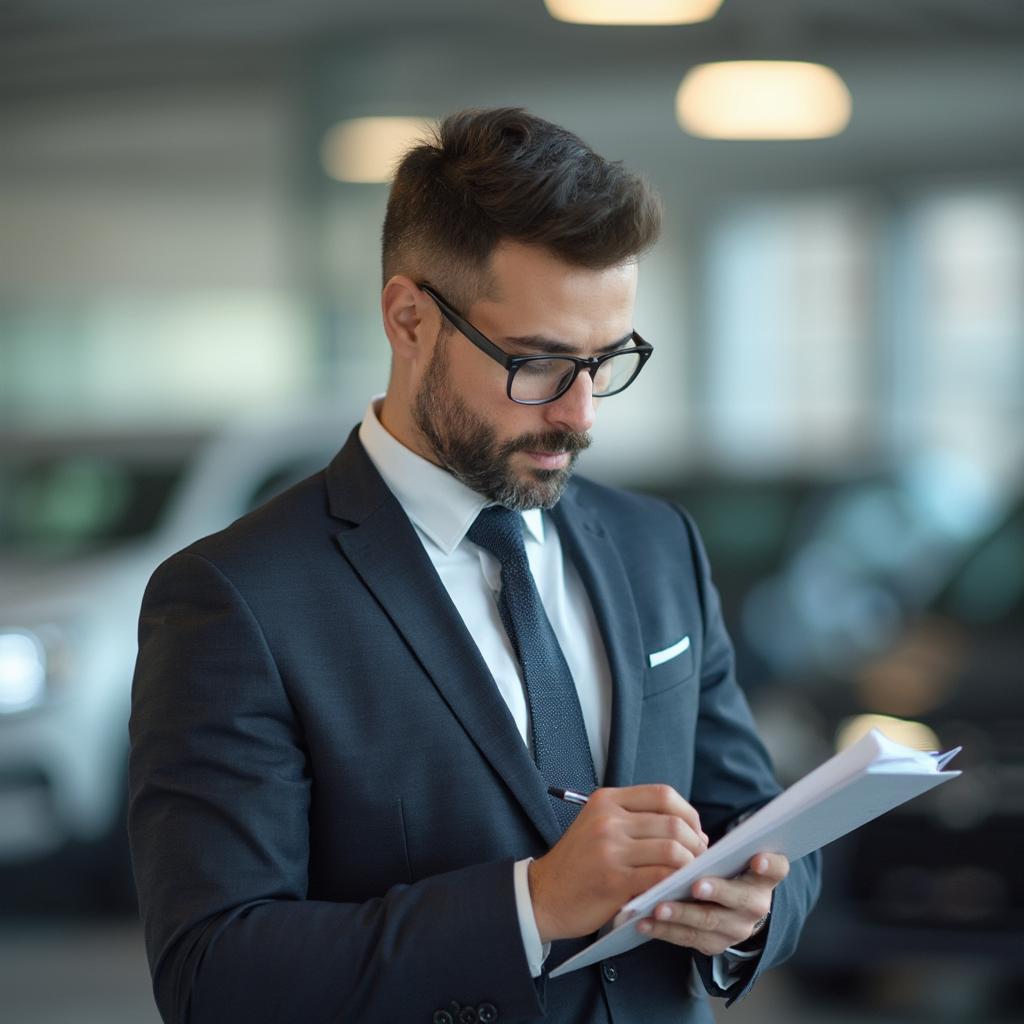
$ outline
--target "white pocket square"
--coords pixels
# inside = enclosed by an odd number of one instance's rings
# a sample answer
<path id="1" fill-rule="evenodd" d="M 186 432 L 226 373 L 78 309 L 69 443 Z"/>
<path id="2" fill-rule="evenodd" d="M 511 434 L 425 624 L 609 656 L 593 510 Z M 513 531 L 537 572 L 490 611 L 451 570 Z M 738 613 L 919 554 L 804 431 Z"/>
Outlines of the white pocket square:
<path id="1" fill-rule="evenodd" d="M 649 664 L 651 668 L 656 667 L 678 656 L 688 650 L 690 646 L 690 638 L 688 635 L 666 649 L 649 654 Z"/>

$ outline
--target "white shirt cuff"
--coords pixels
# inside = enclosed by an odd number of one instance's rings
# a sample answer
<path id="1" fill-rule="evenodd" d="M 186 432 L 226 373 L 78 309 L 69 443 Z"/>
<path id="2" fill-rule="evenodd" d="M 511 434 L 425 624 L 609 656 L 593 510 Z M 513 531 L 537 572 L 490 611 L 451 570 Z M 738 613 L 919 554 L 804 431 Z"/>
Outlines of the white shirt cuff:
<path id="1" fill-rule="evenodd" d="M 724 989 L 729 988 L 739 974 L 745 962 L 756 958 L 761 955 L 762 950 L 744 951 L 729 947 L 721 954 L 712 957 L 712 976 L 715 984 Z"/>
<path id="2" fill-rule="evenodd" d="M 745 951 L 737 950 L 731 947 L 721 954 L 711 957 L 712 979 L 721 989 L 728 989 L 736 980 L 744 963 L 760 955 L 763 950 Z M 707 994 L 696 963 L 693 963 L 689 983 L 689 989 L 692 995 L 700 997 Z"/>
<path id="3" fill-rule="evenodd" d="M 517 912 L 524 949 L 531 976 L 535 978 L 542 974 L 544 963 L 551 949 L 551 943 L 542 944 L 534 915 L 529 888 L 528 869 L 532 857 L 516 862 L 514 866 L 514 886 Z"/>

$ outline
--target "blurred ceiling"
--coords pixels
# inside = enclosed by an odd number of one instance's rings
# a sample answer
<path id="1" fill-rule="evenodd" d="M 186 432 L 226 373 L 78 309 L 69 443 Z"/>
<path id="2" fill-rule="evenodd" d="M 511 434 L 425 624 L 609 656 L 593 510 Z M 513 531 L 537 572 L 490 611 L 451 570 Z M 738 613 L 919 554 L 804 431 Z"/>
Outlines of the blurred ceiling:
<path id="1" fill-rule="evenodd" d="M 207 169 L 267 166 L 286 131 L 312 168 L 321 133 L 337 119 L 366 114 L 437 115 L 465 105 L 521 104 L 571 126 L 601 151 L 645 169 L 665 191 L 697 186 L 709 192 L 751 187 L 801 187 L 848 182 L 885 186 L 902 178 L 990 174 L 1012 177 L 1024 168 L 1024 3 L 1019 0 L 726 0 L 714 20 L 691 26 L 633 28 L 578 26 L 554 22 L 539 0 L 178 0 L 174 3 L 119 0 L 0 0 L 0 138 L 0 178 L 58 175 L 72 166 L 56 154 L 76 152 L 76 174 L 87 170 L 83 155 L 123 170 L 144 159 L 159 173 L 187 174 L 187 163 Z M 672 104 L 680 78 L 696 62 L 749 57 L 818 60 L 837 68 L 854 94 L 854 119 L 844 135 L 818 143 L 717 143 L 687 138 L 676 127 Z M 281 127 L 246 150 L 239 139 L 250 120 L 273 116 Z M 202 134 L 191 148 L 184 136 Z M 189 116 L 168 112 L 175 103 Z"/>
<path id="2" fill-rule="evenodd" d="M 790 56 L 841 52 L 849 58 L 903 54 L 910 58 L 987 54 L 994 56 L 1024 53 L 1024 3 L 1015 0 L 727 0 L 712 21 L 690 26 L 627 29 L 569 26 L 552 21 L 539 0 L 372 0 L 177 0 L 173 3 L 108 0 L 7 0 L 0 4 L 0 102 L 10 103 L 33 96 L 144 86 L 157 83 L 273 73 L 329 50 L 340 55 L 406 42 L 434 48 L 448 40 L 454 58 L 484 51 L 499 69 L 517 56 L 547 54 L 563 74 L 592 67 L 596 57 L 639 64 L 670 61 L 679 68 L 710 55 Z"/>

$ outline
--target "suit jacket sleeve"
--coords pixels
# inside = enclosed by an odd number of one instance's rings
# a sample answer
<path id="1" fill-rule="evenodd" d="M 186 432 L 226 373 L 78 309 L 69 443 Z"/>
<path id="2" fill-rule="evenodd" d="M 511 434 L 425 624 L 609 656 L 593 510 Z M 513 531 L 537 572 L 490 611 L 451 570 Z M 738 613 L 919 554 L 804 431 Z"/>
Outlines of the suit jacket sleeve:
<path id="1" fill-rule="evenodd" d="M 310 778 L 300 723 L 258 621 L 225 573 L 201 555 L 186 552 L 173 557 L 153 575 L 142 606 L 139 655 L 132 696 L 129 827 L 135 873 L 157 1003 L 166 1022 L 361 1021 L 428 1020 L 455 997 L 465 1004 L 493 1003 L 501 1008 L 501 1021 L 534 1019 L 544 1013 L 538 987 L 530 977 L 516 916 L 512 860 L 482 864 L 423 879 L 356 904 L 308 900 Z"/>
<path id="2" fill-rule="evenodd" d="M 697 573 L 703 619 L 703 649 L 700 711 L 694 759 L 694 779 L 691 798 L 712 841 L 720 837 L 737 818 L 768 802 L 780 791 L 768 755 L 759 739 L 746 701 L 735 677 L 733 648 L 725 626 L 706 555 L 694 523 L 682 512 L 688 532 Z M 706 989 L 714 996 L 727 996 L 730 1003 L 748 993 L 757 977 L 765 970 L 786 960 L 795 950 L 803 922 L 817 900 L 820 884 L 820 854 L 815 852 L 792 863 L 788 877 L 776 888 L 761 955 L 751 960 L 727 991 L 713 982 L 710 958 L 697 953 L 694 958 Z"/>

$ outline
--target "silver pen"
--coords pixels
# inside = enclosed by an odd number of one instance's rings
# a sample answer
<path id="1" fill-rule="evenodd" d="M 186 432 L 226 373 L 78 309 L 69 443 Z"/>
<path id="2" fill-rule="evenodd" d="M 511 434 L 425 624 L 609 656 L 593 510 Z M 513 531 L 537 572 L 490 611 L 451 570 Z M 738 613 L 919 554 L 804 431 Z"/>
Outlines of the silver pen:
<path id="1" fill-rule="evenodd" d="M 552 796 L 565 802 L 580 805 L 584 805 L 589 801 L 586 795 L 570 790 L 549 786 L 547 792 Z"/>

